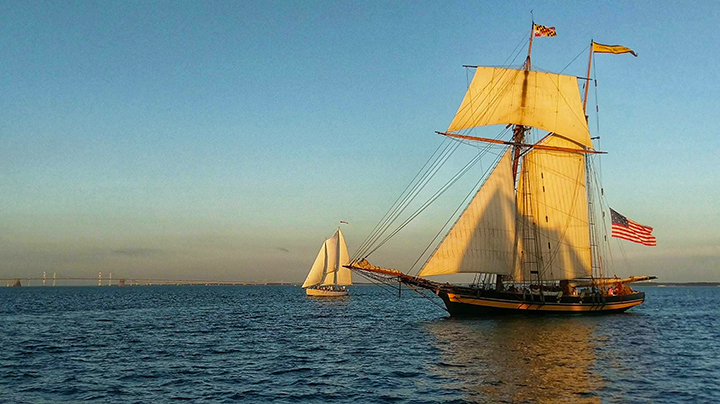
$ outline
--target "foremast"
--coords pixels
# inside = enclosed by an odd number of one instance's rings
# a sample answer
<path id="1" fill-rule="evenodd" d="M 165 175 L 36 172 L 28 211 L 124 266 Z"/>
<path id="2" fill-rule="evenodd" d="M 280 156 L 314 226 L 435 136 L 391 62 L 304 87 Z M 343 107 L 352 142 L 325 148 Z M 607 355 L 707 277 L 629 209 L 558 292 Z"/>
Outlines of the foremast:
<path id="1" fill-rule="evenodd" d="M 516 187 L 516 206 L 522 206 L 521 212 L 525 214 L 518 220 L 521 228 L 516 230 L 515 241 L 515 249 L 521 253 L 516 256 L 523 273 L 528 272 L 535 275 L 537 283 L 541 285 L 541 278 L 540 271 L 543 266 L 542 255 L 538 253 L 540 248 L 538 244 L 539 236 L 537 226 L 533 226 L 535 219 L 527 212 L 532 212 L 532 195 L 527 188 Z M 526 133 L 530 131 L 529 127 L 516 124 L 513 128 L 513 183 L 518 184 L 517 177 L 518 169 L 523 153 L 528 148 L 524 148 Z M 531 56 L 533 41 L 535 34 L 535 24 L 533 19 L 529 37 L 528 53 L 523 68 L 525 72 L 531 71 Z M 523 164 L 521 175 L 522 183 L 528 183 L 527 172 Z M 522 93 L 526 95 L 528 85 L 526 73 L 523 83 Z M 497 287 L 502 289 L 503 275 L 497 275 Z M 521 100 L 524 108 L 525 96 Z"/>
<path id="2" fill-rule="evenodd" d="M 513 126 L 513 132 L 512 143 L 514 143 L 513 150 L 513 179 L 516 180 L 516 175 L 523 149 L 522 145 L 525 143 L 526 132 L 530 129 L 521 124 L 517 124 Z M 532 20 L 532 27 L 530 31 L 530 35 L 527 56 L 522 69 L 527 72 L 531 70 L 531 56 L 534 34 L 535 36 L 535 24 Z M 523 82 L 523 93 L 526 93 L 527 89 L 527 78 Z"/>

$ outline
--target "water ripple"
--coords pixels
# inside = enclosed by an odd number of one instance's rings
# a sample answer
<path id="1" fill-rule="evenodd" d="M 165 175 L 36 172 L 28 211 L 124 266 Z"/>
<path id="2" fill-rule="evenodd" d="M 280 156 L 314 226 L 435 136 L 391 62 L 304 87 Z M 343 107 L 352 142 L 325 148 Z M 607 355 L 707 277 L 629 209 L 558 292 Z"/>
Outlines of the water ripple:
<path id="1" fill-rule="evenodd" d="M 647 288 L 647 303 L 624 315 L 592 317 L 522 317 L 483 319 L 453 319 L 424 299 L 406 293 L 401 299 L 373 287 L 354 286 L 351 297 L 333 301 L 307 298 L 298 287 L 118 287 L 0 288 L 0 402 L 27 403 L 80 401 L 130 403 L 182 401 L 198 402 L 351 403 L 479 403 L 720 402 L 720 310 L 714 307 L 720 288 Z"/>

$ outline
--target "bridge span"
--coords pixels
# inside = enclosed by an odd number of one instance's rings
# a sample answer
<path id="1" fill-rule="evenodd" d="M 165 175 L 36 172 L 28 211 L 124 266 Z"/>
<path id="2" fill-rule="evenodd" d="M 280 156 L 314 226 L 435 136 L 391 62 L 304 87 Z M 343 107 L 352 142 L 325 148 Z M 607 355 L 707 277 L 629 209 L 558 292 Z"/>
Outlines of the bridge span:
<path id="1" fill-rule="evenodd" d="M 57 286 L 58 282 L 65 284 L 70 283 L 84 283 L 97 281 L 97 286 L 140 286 L 163 285 L 262 285 L 271 283 L 249 281 L 227 280 L 178 279 L 140 278 L 117 278 L 113 279 L 112 274 L 108 277 L 59 277 L 55 276 L 51 277 L 20 277 L 0 278 L 0 285 L 4 285 L 9 287 L 28 286 Z"/>

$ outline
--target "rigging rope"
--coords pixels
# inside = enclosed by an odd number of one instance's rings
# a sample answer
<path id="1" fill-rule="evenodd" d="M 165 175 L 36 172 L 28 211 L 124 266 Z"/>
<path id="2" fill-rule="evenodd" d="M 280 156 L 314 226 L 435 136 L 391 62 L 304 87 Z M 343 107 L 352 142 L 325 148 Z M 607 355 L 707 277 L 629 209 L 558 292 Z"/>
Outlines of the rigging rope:
<path id="1" fill-rule="evenodd" d="M 453 138 L 448 138 L 449 142 L 441 144 L 435 151 L 394 203 L 385 215 L 362 244 L 360 248 L 353 254 L 351 260 L 357 260 L 361 258 L 366 258 L 380 248 L 403 229 L 434 202 L 485 156 L 494 145 L 490 144 L 480 147 L 480 151 L 460 170 L 413 213 L 384 238 L 379 241 L 389 230 L 411 203 L 439 171 L 461 144 L 467 144 L 476 145 L 476 143 L 470 143 L 464 140 Z M 503 137 L 508 131 L 507 126 L 494 137 L 497 139 Z M 488 171 L 479 178 L 482 182 Z M 449 217 L 448 222 L 452 219 L 454 215 Z M 422 259 L 422 253 L 418 260 Z M 427 251 L 428 247 L 423 253 Z"/>
<path id="2" fill-rule="evenodd" d="M 400 202 L 413 184 L 430 162 L 435 154 L 439 151 L 443 144 L 441 143 L 421 168 L 392 205 L 386 213 L 371 232 L 369 236 L 365 239 L 352 258 L 353 260 L 362 256 L 366 250 L 367 246 L 371 244 L 375 238 L 376 234 L 381 231 L 386 222 L 392 216 L 392 212 L 403 202 Z M 450 142 L 443 142 L 448 144 Z"/>
<path id="3" fill-rule="evenodd" d="M 427 184 L 434 176 L 438 172 L 440 168 L 457 149 L 458 145 L 451 142 L 443 142 L 447 144 L 428 168 L 423 173 L 423 169 L 427 166 L 427 162 L 406 188 L 371 234 L 353 256 L 353 259 L 365 258 L 373 252 L 367 252 L 383 235 L 405 210 L 418 193 L 422 191 Z M 432 153 L 429 162 L 436 153 Z"/>
<path id="4" fill-rule="evenodd" d="M 378 276 L 377 277 L 371 276 L 367 273 L 363 271 L 352 270 L 356 273 L 368 280 L 372 283 L 381 287 L 381 289 L 394 294 L 396 290 L 399 290 L 400 286 L 396 288 L 390 284 L 393 278 L 389 278 Z M 425 298 L 435 305 L 447 312 L 450 312 L 447 308 L 442 305 L 438 304 L 433 298 L 426 295 L 424 290 L 422 289 L 419 290 L 410 284 L 406 284 L 410 289 L 417 293 L 424 298 Z"/>
<path id="5" fill-rule="evenodd" d="M 394 294 L 394 292 L 396 289 L 395 287 L 389 284 L 389 281 L 390 280 L 378 277 L 377 278 L 370 276 L 367 272 L 354 270 L 352 271 L 360 275 L 367 280 L 374 284 L 379 286 L 383 289 L 389 292 Z M 390 289 L 394 290 L 391 292 Z"/>
<path id="6" fill-rule="evenodd" d="M 466 173 L 479 161 L 483 154 L 480 153 L 469 162 L 442 187 L 408 218 L 396 229 L 366 255 L 367 257 L 383 245 L 406 226 L 436 200 Z M 458 142 L 459 144 L 463 142 Z"/>
<path id="7" fill-rule="evenodd" d="M 558 72 L 558 73 L 562 73 L 563 72 L 580 56 L 589 49 L 590 45 L 589 46 L 580 51 L 563 69 Z"/>
<path id="8" fill-rule="evenodd" d="M 407 286 L 411 288 L 414 291 L 430 301 L 430 302 L 439 307 L 445 311 L 449 313 L 449 312 L 448 308 L 444 306 L 437 303 L 434 299 L 430 297 L 425 294 L 425 290 L 420 290 L 416 289 L 413 285 L 407 284 Z"/>

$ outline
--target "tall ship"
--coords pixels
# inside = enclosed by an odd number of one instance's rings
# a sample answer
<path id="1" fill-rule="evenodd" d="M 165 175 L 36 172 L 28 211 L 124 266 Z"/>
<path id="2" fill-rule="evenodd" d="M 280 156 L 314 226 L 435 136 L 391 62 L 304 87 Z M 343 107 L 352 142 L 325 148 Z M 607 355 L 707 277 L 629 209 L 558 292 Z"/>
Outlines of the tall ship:
<path id="1" fill-rule="evenodd" d="M 538 25 L 533 22 L 526 59 L 520 68 L 464 66 L 474 71 L 474 76 L 448 130 L 438 133 L 454 145 L 437 152 L 437 159 L 427 164 L 352 258 L 348 267 L 369 278 L 408 286 L 417 291 L 428 291 L 440 297 L 450 315 L 482 315 L 516 313 L 609 313 L 621 312 L 644 303 L 645 294 L 632 288 L 630 283 L 651 280 L 654 276 L 633 276 L 622 278 L 607 275 L 608 235 L 648 245 L 655 245 L 652 228 L 639 224 L 607 207 L 595 165 L 596 156 L 605 153 L 595 149 L 588 127 L 586 107 L 592 62 L 594 53 L 636 54 L 628 47 L 591 42 L 587 76 L 583 77 L 537 71 L 531 68 L 532 37 L 555 36 L 555 28 Z M 427 251 L 424 264 L 416 275 L 371 264 L 368 257 L 416 216 L 414 212 L 406 222 L 398 219 L 408 203 L 429 180 L 449 148 L 469 146 L 478 148 L 478 155 L 495 156 L 492 167 L 481 180 L 479 189 L 465 200 L 469 200 L 455 220 Z M 430 280 L 426 277 L 475 273 L 472 283 L 447 283 Z M 498 128 L 496 138 L 474 136 L 472 130 L 490 127 Z M 579 93 L 584 86 L 584 99 Z M 402 223 L 393 231 L 398 220 Z"/>
<path id="2" fill-rule="evenodd" d="M 334 235 L 324 241 L 312 266 L 302 286 L 308 296 L 321 297 L 339 297 L 348 295 L 348 291 L 347 286 L 352 285 L 352 272 L 347 266 L 349 262 L 349 255 L 343 232 L 338 228 Z"/>

